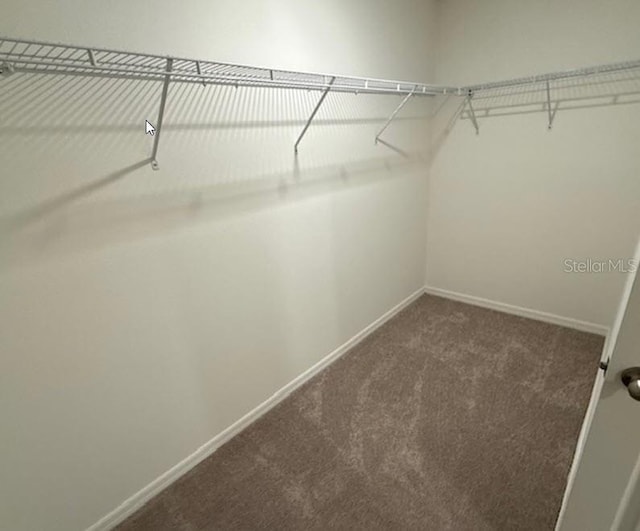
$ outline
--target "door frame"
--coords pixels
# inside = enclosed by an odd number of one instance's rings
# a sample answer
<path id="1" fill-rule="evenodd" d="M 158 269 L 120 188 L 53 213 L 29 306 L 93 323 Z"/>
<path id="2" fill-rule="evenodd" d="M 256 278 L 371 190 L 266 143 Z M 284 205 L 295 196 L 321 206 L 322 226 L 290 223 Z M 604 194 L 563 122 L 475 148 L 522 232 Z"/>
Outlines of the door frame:
<path id="1" fill-rule="evenodd" d="M 574 485 L 577 472 L 581 462 L 588 433 L 589 433 L 596 409 L 606 377 L 606 371 L 598 367 L 596 377 L 587 409 L 581 428 L 569 473 L 560 509 L 554 530 L 559 531 L 563 521 L 567 503 Z M 613 324 L 607 333 L 601 356 L 600 363 L 607 363 L 611 359 L 630 296 L 637 276 L 640 281 L 640 240 L 639 238 L 635 248 L 634 257 L 636 267 L 635 271 L 628 274 L 617 309 Z M 621 513 L 624 509 L 624 500 L 621 500 L 616 512 L 615 521 L 622 519 Z"/>

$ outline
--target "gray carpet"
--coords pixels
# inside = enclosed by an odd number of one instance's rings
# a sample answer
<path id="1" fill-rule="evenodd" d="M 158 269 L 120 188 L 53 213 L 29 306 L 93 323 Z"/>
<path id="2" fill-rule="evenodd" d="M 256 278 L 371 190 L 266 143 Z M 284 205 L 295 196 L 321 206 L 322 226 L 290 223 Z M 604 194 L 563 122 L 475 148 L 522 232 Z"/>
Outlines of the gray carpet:
<path id="1" fill-rule="evenodd" d="M 279 530 L 374 529 L 407 530 L 553 530 L 603 344 L 602 337 L 425 295 L 143 507 L 120 526 L 120 530 L 275 529 Z"/>

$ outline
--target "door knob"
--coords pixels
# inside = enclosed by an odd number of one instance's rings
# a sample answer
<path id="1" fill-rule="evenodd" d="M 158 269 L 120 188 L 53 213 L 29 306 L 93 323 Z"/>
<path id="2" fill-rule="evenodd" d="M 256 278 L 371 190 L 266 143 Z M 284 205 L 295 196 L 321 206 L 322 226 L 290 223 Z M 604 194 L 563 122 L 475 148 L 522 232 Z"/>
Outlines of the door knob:
<path id="1" fill-rule="evenodd" d="M 621 372 L 621 379 L 623 383 L 627 388 L 630 396 L 634 399 L 640 401 L 640 367 L 632 367 L 625 370 Z"/>

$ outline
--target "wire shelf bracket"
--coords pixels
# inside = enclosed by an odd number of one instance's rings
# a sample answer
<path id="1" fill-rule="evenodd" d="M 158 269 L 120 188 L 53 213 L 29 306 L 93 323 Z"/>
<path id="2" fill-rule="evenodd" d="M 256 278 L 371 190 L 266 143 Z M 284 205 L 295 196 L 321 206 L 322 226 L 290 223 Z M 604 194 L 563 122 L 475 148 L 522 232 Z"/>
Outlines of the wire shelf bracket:
<path id="1" fill-rule="evenodd" d="M 479 135 L 479 127 L 474 109 L 472 103 L 473 92 L 470 89 L 465 99 L 465 104 L 468 108 L 471 121 L 477 135 Z"/>
<path id="2" fill-rule="evenodd" d="M 554 108 L 552 109 L 550 82 L 548 80 L 546 83 L 547 109 L 548 115 L 548 130 L 551 132 L 554 119 L 556 115 L 559 105 L 560 101 L 557 101 Z"/>
<path id="3" fill-rule="evenodd" d="M 414 94 L 416 88 L 404 97 L 404 98 L 392 113 L 387 120 L 383 126 L 378 132 L 375 137 L 375 143 L 378 143 L 382 134 L 388 127 L 399 112 L 411 98 Z"/>
<path id="4" fill-rule="evenodd" d="M 320 98 L 308 119 L 302 131 L 299 136 L 294 145 L 294 152 L 297 156 L 298 152 L 298 146 L 300 142 L 304 136 L 312 121 L 325 99 L 329 92 L 336 79 L 334 75 L 329 81 L 326 88 L 323 92 Z"/>
<path id="5" fill-rule="evenodd" d="M 171 79 L 171 75 L 173 64 L 173 58 L 166 58 L 166 71 L 167 73 L 164 80 L 162 89 L 155 134 L 154 135 L 154 140 L 151 158 L 151 165 L 153 170 L 159 170 L 159 165 L 157 161 L 157 156 L 159 145 L 160 136 L 162 129 L 167 98 L 169 85 Z"/>

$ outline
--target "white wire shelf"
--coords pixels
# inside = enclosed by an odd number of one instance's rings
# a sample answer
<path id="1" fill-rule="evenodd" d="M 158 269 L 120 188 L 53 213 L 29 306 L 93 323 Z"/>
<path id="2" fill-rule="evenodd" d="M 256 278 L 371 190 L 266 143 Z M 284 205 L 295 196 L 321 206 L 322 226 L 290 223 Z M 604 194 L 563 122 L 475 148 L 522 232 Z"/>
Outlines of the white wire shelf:
<path id="1" fill-rule="evenodd" d="M 479 131 L 478 118 L 496 117 L 514 114 L 526 114 L 536 112 L 545 112 L 548 116 L 548 130 L 552 127 L 555 118 L 559 110 L 580 109 L 610 105 L 620 105 L 640 102 L 640 61 L 628 61 L 591 67 L 469 86 L 462 89 L 467 95 L 465 105 L 459 117 L 472 121 L 477 133 Z"/>
<path id="2" fill-rule="evenodd" d="M 153 169 L 159 169 L 156 159 L 168 91 L 170 82 L 319 91 L 321 95 L 294 146 L 295 152 L 316 114 L 329 92 L 404 96 L 402 100 L 375 137 L 376 142 L 402 108 L 412 97 L 450 95 L 465 97 L 465 102 L 460 117 L 471 120 L 476 131 L 479 132 L 476 110 L 480 111 L 480 117 L 487 116 L 499 107 L 511 108 L 517 105 L 513 98 L 524 99 L 526 104 L 542 105 L 542 110 L 547 110 L 550 129 L 560 103 L 569 91 L 578 94 L 575 99 L 584 99 L 584 90 L 596 87 L 614 94 L 626 95 L 636 92 L 640 78 L 640 61 L 629 61 L 493 82 L 458 87 L 414 82 L 294 71 L 122 51 L 4 37 L 0 36 L 0 75 L 24 73 L 99 77 L 157 81 L 163 83 L 151 157 Z"/>
<path id="3" fill-rule="evenodd" d="M 322 91 L 328 88 L 333 92 L 406 95 L 410 93 L 415 96 L 430 96 L 449 93 L 457 89 L 423 83 L 359 77 L 291 71 L 208 61 L 128 52 L 0 37 L 0 68 L 6 72 L 10 71 L 41 74 L 52 74 L 150 80 L 163 81 L 169 73 L 172 82 L 313 90 Z M 172 62 L 170 72 L 166 69 L 168 61 Z"/>
<path id="4" fill-rule="evenodd" d="M 494 91 L 498 89 L 520 87 L 557 82 L 561 82 L 563 87 L 569 86 L 588 85 L 598 81 L 603 76 L 607 76 L 606 80 L 609 82 L 624 81 L 637 76 L 640 71 L 640 60 L 614 63 L 537 75 L 493 82 L 471 85 L 461 88 L 466 93 L 471 92 L 475 94 L 487 91 Z"/>

